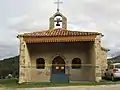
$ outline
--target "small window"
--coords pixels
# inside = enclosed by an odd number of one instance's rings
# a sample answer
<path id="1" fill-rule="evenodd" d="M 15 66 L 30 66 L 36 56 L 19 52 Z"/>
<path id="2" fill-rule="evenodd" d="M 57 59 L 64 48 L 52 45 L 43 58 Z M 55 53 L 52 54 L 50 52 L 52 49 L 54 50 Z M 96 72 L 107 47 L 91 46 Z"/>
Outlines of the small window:
<path id="1" fill-rule="evenodd" d="M 120 64 L 116 65 L 115 64 L 115 68 L 120 68 Z"/>
<path id="2" fill-rule="evenodd" d="M 72 69 L 77 69 L 81 68 L 81 60 L 78 58 L 74 58 L 72 61 Z"/>
<path id="3" fill-rule="evenodd" d="M 42 58 L 38 58 L 36 61 L 36 68 L 39 69 L 44 69 L 45 67 L 45 60 Z"/>

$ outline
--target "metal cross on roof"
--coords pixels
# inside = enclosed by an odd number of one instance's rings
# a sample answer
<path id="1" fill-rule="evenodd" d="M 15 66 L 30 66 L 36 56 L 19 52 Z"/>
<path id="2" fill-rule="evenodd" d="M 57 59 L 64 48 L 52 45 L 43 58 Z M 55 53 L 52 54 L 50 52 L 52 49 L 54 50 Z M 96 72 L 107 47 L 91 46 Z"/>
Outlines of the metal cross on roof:
<path id="1" fill-rule="evenodd" d="M 59 1 L 61 0 L 58 0 L 54 3 L 57 4 L 57 10 L 59 13 L 59 4 L 60 4 L 64 3 Z"/>

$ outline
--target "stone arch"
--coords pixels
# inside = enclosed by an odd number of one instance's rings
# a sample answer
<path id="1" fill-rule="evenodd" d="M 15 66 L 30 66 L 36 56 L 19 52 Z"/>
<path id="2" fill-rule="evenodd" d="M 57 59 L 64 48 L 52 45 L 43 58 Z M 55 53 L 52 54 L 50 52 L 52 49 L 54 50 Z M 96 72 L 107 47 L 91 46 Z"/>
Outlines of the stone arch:
<path id="1" fill-rule="evenodd" d="M 53 54 L 51 58 L 50 64 L 51 63 L 52 64 L 53 59 L 57 57 L 62 57 L 60 58 L 64 59 L 65 63 L 68 63 L 66 61 L 66 57 L 64 55 L 60 54 Z"/>
<path id="2" fill-rule="evenodd" d="M 54 25 L 55 21 L 54 23 L 54 19 L 56 16 L 60 16 L 62 19 L 62 28 L 66 30 L 67 28 L 67 18 L 63 15 L 60 13 L 59 12 L 55 13 L 52 17 L 49 18 L 49 29 L 52 30 L 53 30 L 55 26 Z"/>

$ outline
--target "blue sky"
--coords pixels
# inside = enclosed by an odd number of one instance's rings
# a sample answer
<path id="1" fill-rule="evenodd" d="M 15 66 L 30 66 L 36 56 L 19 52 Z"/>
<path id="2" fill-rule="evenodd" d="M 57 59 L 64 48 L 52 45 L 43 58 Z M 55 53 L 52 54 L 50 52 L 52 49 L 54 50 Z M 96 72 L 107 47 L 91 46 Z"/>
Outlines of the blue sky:
<path id="1" fill-rule="evenodd" d="M 19 54 L 19 41 L 16 37 L 18 33 L 28 32 L 44 30 L 44 29 L 48 29 L 48 18 L 53 15 L 56 11 L 56 5 L 54 4 L 55 0 L 0 0 L 0 48 L 0 59 L 17 55 Z M 63 3 L 60 7 L 60 11 L 68 18 L 68 28 L 71 29 L 81 31 L 96 31 L 101 32 L 105 35 L 102 39 L 103 41 L 102 45 L 107 48 L 112 49 L 111 50 L 109 54 L 110 57 L 111 53 L 118 52 L 120 51 L 120 39 L 119 41 L 120 35 L 120 0 L 60 0 L 64 2 Z"/>

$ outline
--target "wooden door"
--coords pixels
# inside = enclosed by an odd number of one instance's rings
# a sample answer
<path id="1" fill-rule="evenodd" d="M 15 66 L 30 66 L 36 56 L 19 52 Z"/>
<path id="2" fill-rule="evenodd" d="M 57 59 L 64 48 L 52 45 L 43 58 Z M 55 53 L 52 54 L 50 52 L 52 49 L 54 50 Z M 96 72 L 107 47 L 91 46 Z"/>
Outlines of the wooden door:
<path id="1" fill-rule="evenodd" d="M 52 62 L 52 74 L 65 74 L 65 64 L 64 59 L 59 56 L 55 58 L 54 59 Z"/>

